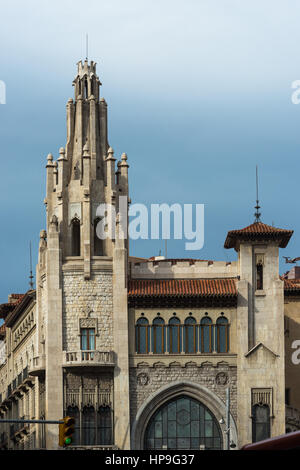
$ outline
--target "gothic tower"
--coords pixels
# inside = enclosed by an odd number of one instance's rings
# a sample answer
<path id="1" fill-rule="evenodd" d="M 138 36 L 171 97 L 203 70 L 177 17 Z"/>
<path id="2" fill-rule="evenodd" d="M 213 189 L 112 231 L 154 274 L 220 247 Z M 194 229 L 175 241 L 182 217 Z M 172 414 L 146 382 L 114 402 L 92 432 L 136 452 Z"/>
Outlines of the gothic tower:
<path id="1" fill-rule="evenodd" d="M 38 345 L 39 355 L 45 357 L 46 419 L 55 420 L 72 413 L 79 427 L 76 437 L 79 446 L 87 443 L 82 431 L 85 420 L 96 418 L 94 445 L 113 445 L 125 449 L 129 447 L 128 337 L 127 318 L 127 224 L 122 225 L 123 219 L 127 221 L 128 173 L 127 155 L 123 153 L 116 172 L 114 153 L 108 143 L 107 126 L 107 105 L 104 98 L 100 98 L 100 81 L 96 73 L 96 63 L 86 61 L 78 63 L 78 71 L 74 81 L 75 98 L 67 101 L 67 142 L 65 148 L 60 148 L 57 162 L 50 153 L 47 158 L 47 184 L 46 195 L 47 231 L 41 232 L 37 271 L 38 331 Z M 48 425 L 46 432 L 47 448 L 57 448 L 57 425 Z M 119 211 L 122 204 L 125 209 L 125 216 L 120 216 Z M 107 437 L 103 438 L 103 424 L 105 420 Z M 100 239 L 98 230 L 101 225 L 103 235 Z"/>

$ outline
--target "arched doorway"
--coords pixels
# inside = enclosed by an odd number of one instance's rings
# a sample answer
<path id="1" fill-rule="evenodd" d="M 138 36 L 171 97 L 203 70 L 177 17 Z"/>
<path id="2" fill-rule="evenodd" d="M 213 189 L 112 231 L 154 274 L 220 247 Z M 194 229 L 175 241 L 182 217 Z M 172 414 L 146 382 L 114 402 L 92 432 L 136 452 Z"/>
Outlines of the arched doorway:
<path id="1" fill-rule="evenodd" d="M 218 421 L 209 409 L 199 401 L 186 395 L 180 395 L 166 402 L 160 407 L 157 410 L 149 420 L 144 437 L 144 449 L 193 449 L 198 450 L 201 448 L 214 450 L 223 449 L 222 435 Z"/>

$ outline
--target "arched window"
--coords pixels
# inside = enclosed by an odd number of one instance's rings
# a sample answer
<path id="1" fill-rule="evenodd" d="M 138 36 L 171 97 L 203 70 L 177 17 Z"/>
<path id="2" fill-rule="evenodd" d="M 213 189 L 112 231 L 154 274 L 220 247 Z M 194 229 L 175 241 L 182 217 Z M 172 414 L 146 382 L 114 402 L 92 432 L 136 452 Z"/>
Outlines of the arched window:
<path id="1" fill-rule="evenodd" d="M 219 353 L 224 353 L 228 352 L 229 348 L 229 327 L 227 318 L 223 317 L 219 317 L 216 322 L 216 351 Z"/>
<path id="2" fill-rule="evenodd" d="M 148 353 L 149 351 L 150 335 L 149 322 L 146 318 L 142 317 L 137 320 L 136 327 L 136 352 L 142 354 Z"/>
<path id="3" fill-rule="evenodd" d="M 252 421 L 252 441 L 257 442 L 266 439 L 270 438 L 270 409 L 268 405 L 264 404 L 263 405 L 259 404 L 254 404 L 252 414 L 253 414 Z"/>
<path id="4" fill-rule="evenodd" d="M 219 424 L 215 417 L 207 407 L 195 399 L 183 395 L 173 399 L 168 402 L 163 404 L 154 414 L 150 420 L 145 432 L 144 445 L 144 449 L 192 449 L 199 450 L 201 445 L 206 449 L 217 450 L 223 447 L 222 436 Z"/>
<path id="5" fill-rule="evenodd" d="M 181 351 L 181 323 L 179 319 L 176 317 L 174 317 L 169 320 L 168 329 L 168 349 L 169 353 L 180 353 Z"/>
<path id="6" fill-rule="evenodd" d="M 100 406 L 97 415 L 97 440 L 99 445 L 111 445 L 112 443 L 112 417 L 111 408 L 108 406 Z"/>
<path id="7" fill-rule="evenodd" d="M 72 437 L 72 445 L 80 445 L 80 416 L 78 407 L 69 406 L 67 409 L 67 416 L 73 417 L 75 420 L 74 433 Z"/>
<path id="8" fill-rule="evenodd" d="M 95 415 L 95 411 L 93 406 L 86 406 L 83 408 L 82 417 L 82 444 L 85 445 L 95 445 L 96 429 Z"/>
<path id="9" fill-rule="evenodd" d="M 160 317 L 157 317 L 153 320 L 152 325 L 152 352 L 156 354 L 161 354 L 165 352 L 165 324 L 164 320 Z"/>
<path id="10" fill-rule="evenodd" d="M 185 354 L 186 353 L 197 353 L 198 331 L 197 324 L 195 318 L 191 317 L 186 318 L 184 324 L 183 346 Z"/>
<path id="11" fill-rule="evenodd" d="M 200 324 L 200 332 L 199 336 L 200 351 L 203 353 L 210 353 L 212 352 L 214 347 L 213 336 L 213 327 L 212 320 L 208 317 L 206 316 L 201 319 Z"/>
<path id="12" fill-rule="evenodd" d="M 258 290 L 262 290 L 263 288 L 263 265 L 260 263 L 256 265 L 256 289 Z"/>
<path id="13" fill-rule="evenodd" d="M 80 223 L 79 219 L 75 218 L 74 218 L 71 223 L 71 234 L 72 252 L 72 256 L 80 256 Z"/>
<path id="14" fill-rule="evenodd" d="M 87 77 L 85 77 L 84 80 L 84 98 L 87 99 L 88 97 L 88 84 Z"/>
<path id="15" fill-rule="evenodd" d="M 100 220 L 100 218 L 96 218 L 94 222 L 94 255 L 97 256 L 102 256 L 104 255 L 103 248 L 103 240 L 100 239 L 97 234 L 97 225 Z"/>

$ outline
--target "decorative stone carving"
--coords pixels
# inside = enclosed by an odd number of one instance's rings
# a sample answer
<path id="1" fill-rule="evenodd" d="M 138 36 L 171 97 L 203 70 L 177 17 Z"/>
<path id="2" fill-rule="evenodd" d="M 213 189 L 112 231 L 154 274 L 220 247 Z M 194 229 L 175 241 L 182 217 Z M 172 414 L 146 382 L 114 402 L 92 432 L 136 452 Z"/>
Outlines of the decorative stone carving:
<path id="1" fill-rule="evenodd" d="M 50 225 L 51 224 L 55 226 L 59 225 L 58 224 L 58 219 L 56 215 L 54 213 L 50 221 Z"/>
<path id="2" fill-rule="evenodd" d="M 81 221 L 81 203 L 70 203 L 69 207 L 68 222 L 70 225 L 73 219 L 77 219 Z"/>
<path id="3" fill-rule="evenodd" d="M 144 373 L 140 373 L 137 377 L 137 383 L 141 386 L 145 386 L 149 383 L 150 379 L 148 374 Z"/>
<path id="4" fill-rule="evenodd" d="M 227 384 L 229 379 L 227 374 L 224 372 L 220 372 L 216 375 L 216 379 L 215 380 L 217 385 L 221 385 L 223 386 Z"/>
<path id="5" fill-rule="evenodd" d="M 85 307 L 82 311 L 83 314 L 85 318 L 88 318 L 93 311 L 90 307 L 86 306 L 88 307 Z"/>

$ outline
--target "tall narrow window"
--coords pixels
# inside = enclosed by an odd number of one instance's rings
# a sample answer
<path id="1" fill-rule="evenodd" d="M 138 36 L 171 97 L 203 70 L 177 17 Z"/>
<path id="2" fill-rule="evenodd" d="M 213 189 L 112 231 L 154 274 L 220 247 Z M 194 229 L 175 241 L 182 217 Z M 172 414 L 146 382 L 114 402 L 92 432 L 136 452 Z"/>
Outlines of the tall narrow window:
<path id="1" fill-rule="evenodd" d="M 103 240 L 98 237 L 97 232 L 97 225 L 100 220 L 100 218 L 96 218 L 94 222 L 94 255 L 97 256 L 102 256 L 104 255 L 103 250 Z"/>
<path id="2" fill-rule="evenodd" d="M 161 354 L 165 352 L 165 323 L 163 319 L 159 317 L 157 317 L 153 320 L 152 327 L 152 352 L 156 354 Z"/>
<path id="3" fill-rule="evenodd" d="M 264 405 L 257 404 L 253 406 L 252 414 L 253 412 L 252 431 L 252 438 L 253 442 L 257 442 L 266 439 L 270 438 L 270 409 L 268 405 L 264 404 Z"/>
<path id="4" fill-rule="evenodd" d="M 88 82 L 86 77 L 85 76 L 84 83 L 84 98 L 87 99 L 88 97 Z"/>
<path id="5" fill-rule="evenodd" d="M 206 316 L 201 319 L 200 324 L 200 332 L 199 336 L 200 350 L 203 353 L 211 353 L 214 347 L 213 334 L 213 327 L 212 320 L 208 317 Z"/>
<path id="6" fill-rule="evenodd" d="M 81 328 L 80 332 L 81 342 L 81 358 L 83 361 L 88 360 L 94 360 L 95 340 L 95 329 L 93 328 Z"/>
<path id="7" fill-rule="evenodd" d="M 95 411 L 93 406 L 86 406 L 83 408 L 82 417 L 82 441 L 83 445 L 95 445 L 96 430 Z"/>
<path id="8" fill-rule="evenodd" d="M 174 317 L 169 320 L 168 331 L 168 349 L 169 353 L 180 353 L 181 351 L 181 325 L 180 320 L 176 317 Z"/>
<path id="9" fill-rule="evenodd" d="M 67 416 L 73 417 L 75 420 L 74 433 L 72 437 L 72 445 L 80 445 L 80 415 L 78 407 L 69 406 L 67 409 Z"/>
<path id="10" fill-rule="evenodd" d="M 263 288 L 263 265 L 261 264 L 257 264 L 256 267 L 256 289 L 258 290 L 262 290 Z"/>
<path id="11" fill-rule="evenodd" d="M 142 317 L 143 318 L 139 318 L 136 324 L 136 352 L 141 354 L 145 354 L 149 352 L 150 334 L 149 322 L 146 318 Z"/>
<path id="12" fill-rule="evenodd" d="M 101 406 L 98 411 L 97 416 L 97 440 L 99 445 L 111 445 L 112 443 L 112 417 L 111 408 L 108 406 Z"/>
<path id="13" fill-rule="evenodd" d="M 196 353 L 197 349 L 198 336 L 197 325 L 195 318 L 191 317 L 187 317 L 184 323 L 183 345 L 185 353 Z"/>
<path id="14" fill-rule="evenodd" d="M 227 318 L 223 317 L 219 317 L 216 322 L 216 351 L 219 353 L 224 353 L 228 352 L 229 348 L 229 327 Z"/>
<path id="15" fill-rule="evenodd" d="M 80 256 L 80 223 L 79 219 L 75 218 L 74 218 L 71 223 L 71 228 L 72 248 L 72 256 Z"/>
<path id="16" fill-rule="evenodd" d="M 95 350 L 95 329 L 93 328 L 81 328 L 80 332 L 81 334 L 81 350 Z"/>

